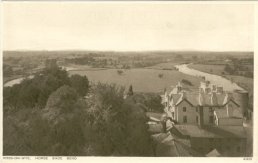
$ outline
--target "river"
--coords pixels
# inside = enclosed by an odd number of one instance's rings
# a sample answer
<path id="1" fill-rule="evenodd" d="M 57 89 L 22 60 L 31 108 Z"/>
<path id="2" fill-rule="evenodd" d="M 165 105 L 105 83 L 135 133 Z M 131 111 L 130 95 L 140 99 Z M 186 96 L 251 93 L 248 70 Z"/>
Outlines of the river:
<path id="1" fill-rule="evenodd" d="M 26 77 L 22 77 L 20 78 L 14 79 L 9 81 L 4 84 L 4 87 L 11 87 L 16 84 L 20 84 Z M 35 76 L 31 75 L 27 77 L 27 78 L 31 79 Z"/>
<path id="2" fill-rule="evenodd" d="M 223 89 L 226 91 L 243 90 L 244 90 L 243 88 L 239 86 L 235 83 L 221 76 L 207 73 L 196 70 L 188 67 L 188 64 L 180 64 L 182 65 L 178 65 L 174 66 L 178 69 L 178 71 L 189 75 L 201 77 L 205 77 L 206 80 L 210 81 L 211 84 L 214 84 L 219 86 L 223 86 Z"/>

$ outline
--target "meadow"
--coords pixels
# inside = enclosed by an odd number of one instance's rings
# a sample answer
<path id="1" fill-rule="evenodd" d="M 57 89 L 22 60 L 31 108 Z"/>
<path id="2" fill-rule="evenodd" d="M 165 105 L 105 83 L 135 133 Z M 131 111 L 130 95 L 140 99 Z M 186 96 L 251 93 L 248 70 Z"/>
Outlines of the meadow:
<path id="1" fill-rule="evenodd" d="M 221 75 L 219 76 L 223 75 L 225 65 L 211 65 L 207 64 L 209 65 L 203 64 L 190 64 L 189 67 L 200 71 L 209 73 L 217 75 Z"/>
<path id="2" fill-rule="evenodd" d="M 91 70 L 79 71 L 77 70 L 69 71 L 69 75 L 76 74 L 82 75 L 86 75 L 91 82 L 113 83 L 117 84 L 121 86 L 125 86 L 127 90 L 129 86 L 132 85 L 135 92 L 145 92 L 162 93 L 164 90 L 164 88 L 171 88 L 171 86 L 175 86 L 177 83 L 183 79 L 189 80 L 194 85 L 191 87 L 198 87 L 201 79 L 199 78 L 184 74 L 180 72 L 173 70 L 165 70 L 138 68 L 140 69 L 134 69 L 122 70 L 123 72 L 122 74 L 118 74 L 117 69 L 110 69 L 93 71 Z M 161 78 L 160 74 L 163 74 Z"/>

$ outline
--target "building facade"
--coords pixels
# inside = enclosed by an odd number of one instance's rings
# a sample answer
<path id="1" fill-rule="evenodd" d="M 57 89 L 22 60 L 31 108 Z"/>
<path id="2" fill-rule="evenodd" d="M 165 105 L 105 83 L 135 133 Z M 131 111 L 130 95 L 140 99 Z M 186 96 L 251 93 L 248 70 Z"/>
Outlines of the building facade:
<path id="1" fill-rule="evenodd" d="M 170 92 L 166 91 L 163 99 L 163 103 L 165 107 L 164 110 L 167 114 L 167 116 L 175 122 L 171 131 L 174 134 L 185 139 L 190 140 L 191 148 L 205 155 L 213 151 L 219 152 L 223 156 L 245 156 L 246 146 L 246 134 L 243 126 L 243 122 L 245 110 L 247 110 L 246 105 L 246 101 L 238 101 L 241 100 L 246 100 L 246 93 L 244 96 L 237 94 L 239 92 L 225 92 L 221 86 L 212 85 L 206 81 L 201 83 L 199 89 L 196 91 L 186 91 L 179 82 L 176 87 Z"/>

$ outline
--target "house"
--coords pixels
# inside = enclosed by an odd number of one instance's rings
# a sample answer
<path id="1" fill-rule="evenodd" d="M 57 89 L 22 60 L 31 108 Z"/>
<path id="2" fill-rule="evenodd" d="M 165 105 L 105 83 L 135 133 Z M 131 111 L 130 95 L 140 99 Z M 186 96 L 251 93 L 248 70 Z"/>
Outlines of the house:
<path id="1" fill-rule="evenodd" d="M 152 135 L 151 137 L 154 142 L 155 154 L 156 156 L 169 157 L 192 157 L 203 156 L 198 152 L 194 150 L 190 147 L 190 141 L 176 137 L 176 136 L 169 132 L 165 133 L 160 133 Z"/>
<path id="2" fill-rule="evenodd" d="M 209 126 L 191 125 L 177 124 L 179 125 L 174 125 L 173 130 L 172 128 L 171 133 L 175 134 L 179 137 L 183 138 L 190 141 L 190 145 L 192 149 L 204 155 L 206 155 L 215 149 L 222 155 L 225 156 L 235 156 L 239 157 L 241 156 L 245 156 L 246 146 L 246 134 L 244 129 L 243 126 Z"/>
<path id="3" fill-rule="evenodd" d="M 198 124 L 202 120 L 204 125 L 242 125 L 243 121 L 243 111 L 242 113 L 243 108 L 237 102 L 244 103 L 240 101 L 243 100 L 237 96 L 233 96 L 233 94 L 229 92 L 224 92 L 223 87 L 219 86 L 212 85 L 207 82 L 202 82 L 200 86 L 198 91 L 194 92 L 185 91 L 182 87 L 180 83 L 169 93 L 166 91 L 163 97 L 163 103 L 165 106 L 164 110 L 170 118 L 178 123 L 189 124 Z M 236 103 L 235 97 L 238 97 Z"/>
<path id="4" fill-rule="evenodd" d="M 199 89 L 196 91 L 185 91 L 180 83 L 170 92 L 165 92 L 163 98 L 164 110 L 169 118 L 173 119 L 173 123 L 170 132 L 181 139 L 188 140 L 190 143 L 190 147 L 195 151 L 207 156 L 213 155 L 220 156 L 245 156 L 247 139 L 246 132 L 243 126 L 244 113 L 247 108 L 245 100 L 248 100 L 245 92 L 225 92 L 221 86 L 212 85 L 206 81 L 201 83 Z"/>

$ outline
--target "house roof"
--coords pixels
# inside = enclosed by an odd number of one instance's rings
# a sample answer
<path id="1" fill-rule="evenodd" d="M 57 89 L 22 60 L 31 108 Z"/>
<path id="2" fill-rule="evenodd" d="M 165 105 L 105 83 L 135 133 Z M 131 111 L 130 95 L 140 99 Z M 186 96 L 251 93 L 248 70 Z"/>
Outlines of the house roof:
<path id="1" fill-rule="evenodd" d="M 190 156 L 197 156 L 201 155 L 196 153 L 190 146 L 190 142 L 187 144 L 185 144 L 178 139 L 179 138 L 174 137 L 174 135 L 169 132 L 168 133 L 164 133 L 156 134 L 151 136 L 157 144 L 156 149 L 156 155 L 159 156 L 178 156 L 176 157 L 183 156 L 185 157 Z"/>
<path id="2" fill-rule="evenodd" d="M 164 130 L 162 124 L 149 124 L 149 126 L 148 131 L 152 133 L 162 133 Z"/>
<path id="3" fill-rule="evenodd" d="M 205 137 L 209 138 L 210 137 L 212 138 L 217 137 L 221 137 L 221 136 L 214 133 L 208 131 L 204 129 L 197 125 L 183 125 L 179 124 L 181 125 L 175 125 L 175 127 L 182 135 L 186 135 L 192 137 Z"/>
<path id="4" fill-rule="evenodd" d="M 227 99 L 229 100 L 225 103 L 224 104 L 224 100 L 226 96 L 226 94 L 216 94 L 216 104 L 213 104 L 212 99 L 211 101 L 212 94 L 203 94 L 201 95 L 197 92 L 187 92 L 184 98 L 183 99 L 181 94 L 171 94 L 170 97 L 171 99 L 175 105 L 179 105 L 181 102 L 185 100 L 191 104 L 191 105 L 196 106 L 198 105 L 203 106 L 223 106 L 227 104 L 230 101 L 234 102 L 238 107 L 239 105 L 233 100 L 235 99 Z"/>
<path id="5" fill-rule="evenodd" d="M 225 136 L 230 137 L 245 138 L 246 138 L 247 135 L 246 134 L 245 128 L 242 126 L 219 126 L 216 128 L 220 129 L 220 132 Z"/>
<path id="6" fill-rule="evenodd" d="M 186 135 L 192 137 L 212 138 L 245 138 L 246 136 L 246 134 L 244 128 L 241 126 L 204 126 L 201 128 L 200 126 L 196 125 L 175 125 L 175 127 L 181 134 Z"/>
<path id="7" fill-rule="evenodd" d="M 243 116 L 242 113 L 237 109 L 233 109 L 232 116 L 229 117 L 227 114 L 227 110 L 225 109 L 215 109 L 215 112 L 218 118 L 241 118 L 242 120 Z"/>

